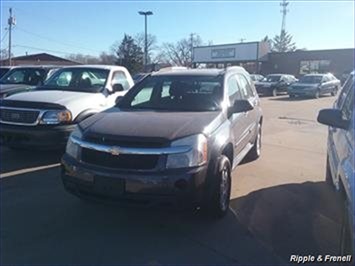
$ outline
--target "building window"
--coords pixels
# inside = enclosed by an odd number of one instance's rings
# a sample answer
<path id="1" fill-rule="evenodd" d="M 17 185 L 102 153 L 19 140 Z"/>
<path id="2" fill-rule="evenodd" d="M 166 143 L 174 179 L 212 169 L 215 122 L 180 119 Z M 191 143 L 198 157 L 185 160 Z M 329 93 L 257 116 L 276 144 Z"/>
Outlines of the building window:
<path id="1" fill-rule="evenodd" d="M 300 64 L 300 69 L 299 74 L 304 75 L 304 74 L 317 73 L 325 73 L 329 72 L 330 61 L 328 60 L 309 60 L 305 61 L 301 61 Z"/>

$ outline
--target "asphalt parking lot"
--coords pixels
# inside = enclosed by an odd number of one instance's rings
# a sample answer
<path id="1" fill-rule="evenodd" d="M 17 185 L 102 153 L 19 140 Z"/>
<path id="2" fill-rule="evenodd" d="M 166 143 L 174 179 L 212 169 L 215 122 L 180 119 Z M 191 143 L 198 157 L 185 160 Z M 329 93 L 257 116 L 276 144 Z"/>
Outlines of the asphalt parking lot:
<path id="1" fill-rule="evenodd" d="M 1 264 L 154 264 L 274 264 L 288 262 L 290 255 L 327 254 L 338 255 L 341 218 L 338 199 L 333 191 L 324 184 L 327 128 L 316 122 L 318 110 L 332 106 L 335 97 L 322 97 L 318 99 L 290 99 L 286 96 L 261 98 L 264 114 L 262 157 L 257 161 L 240 165 L 233 173 L 233 183 L 231 209 L 228 215 L 222 220 L 217 221 L 207 220 L 201 215 L 181 212 L 121 208 L 116 206 L 85 203 L 64 191 L 60 180 L 58 163 L 60 158 L 60 153 L 26 151 L 15 151 L 1 148 Z"/>

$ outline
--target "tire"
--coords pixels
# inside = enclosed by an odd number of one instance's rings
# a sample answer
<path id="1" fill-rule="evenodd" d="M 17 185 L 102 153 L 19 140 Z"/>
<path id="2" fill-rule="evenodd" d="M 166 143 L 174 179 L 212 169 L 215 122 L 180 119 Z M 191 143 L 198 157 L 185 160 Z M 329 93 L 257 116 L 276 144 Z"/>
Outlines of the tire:
<path id="1" fill-rule="evenodd" d="M 275 97 L 278 96 L 277 91 L 276 87 L 275 89 L 274 87 L 271 91 L 271 95 Z"/>
<path id="2" fill-rule="evenodd" d="M 261 152 L 261 146 L 262 128 L 260 123 L 259 122 L 257 131 L 257 135 L 256 137 L 252 148 L 249 152 L 246 157 L 248 162 L 251 161 L 257 160 L 260 156 Z"/>
<path id="3" fill-rule="evenodd" d="M 334 87 L 332 93 L 331 91 L 331 96 L 336 96 L 338 91 L 338 87 Z"/>
<path id="4" fill-rule="evenodd" d="M 354 255 L 354 252 L 353 247 L 354 249 L 353 237 L 351 233 L 351 231 L 348 212 L 350 208 L 349 207 L 349 203 L 348 201 L 343 187 L 341 187 L 341 199 L 343 203 L 343 213 L 341 230 L 340 237 L 340 255 L 344 256 L 347 255 Z"/>
<path id="5" fill-rule="evenodd" d="M 333 179 L 332 177 L 329 161 L 329 156 L 327 156 L 326 167 L 326 176 L 325 180 L 326 184 L 332 187 L 333 189 L 334 187 Z"/>
<path id="6" fill-rule="evenodd" d="M 295 98 L 295 95 L 291 94 L 289 94 L 289 98 Z"/>
<path id="7" fill-rule="evenodd" d="M 318 99 L 320 96 L 320 92 L 321 91 L 317 90 L 314 96 L 314 98 Z"/>
<path id="8" fill-rule="evenodd" d="M 228 212 L 229 208 L 231 187 L 231 164 L 229 160 L 226 156 L 222 155 L 219 161 L 220 162 L 218 171 L 214 177 L 212 182 L 212 193 L 210 198 L 205 203 L 203 207 L 205 211 L 210 218 L 217 219 L 223 218 Z"/>

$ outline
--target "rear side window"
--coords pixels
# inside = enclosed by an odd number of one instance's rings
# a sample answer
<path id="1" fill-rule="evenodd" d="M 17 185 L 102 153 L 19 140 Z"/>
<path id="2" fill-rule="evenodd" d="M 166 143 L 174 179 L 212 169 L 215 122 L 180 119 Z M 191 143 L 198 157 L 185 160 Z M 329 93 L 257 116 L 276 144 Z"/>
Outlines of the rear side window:
<path id="1" fill-rule="evenodd" d="M 231 76 L 228 80 L 227 85 L 228 83 L 228 95 L 231 102 L 235 101 L 235 100 L 243 98 L 242 97 L 241 92 L 237 81 L 236 76 Z"/>
<path id="2" fill-rule="evenodd" d="M 346 81 L 339 95 L 338 99 L 336 103 L 336 107 L 339 109 L 341 109 L 344 103 L 347 96 L 350 92 L 350 90 L 353 90 L 354 82 L 354 77 L 352 74 Z"/>
<path id="3" fill-rule="evenodd" d="M 249 82 L 247 80 L 245 76 L 241 74 L 238 74 L 237 77 L 238 82 L 241 92 L 243 98 L 246 99 L 247 99 L 254 96 L 254 94 L 251 87 Z"/>
<path id="4" fill-rule="evenodd" d="M 115 84 L 121 84 L 123 86 L 124 90 L 128 90 L 129 88 L 130 87 L 125 74 L 121 71 L 117 71 L 115 72 L 114 73 L 112 79 L 112 85 Z"/>

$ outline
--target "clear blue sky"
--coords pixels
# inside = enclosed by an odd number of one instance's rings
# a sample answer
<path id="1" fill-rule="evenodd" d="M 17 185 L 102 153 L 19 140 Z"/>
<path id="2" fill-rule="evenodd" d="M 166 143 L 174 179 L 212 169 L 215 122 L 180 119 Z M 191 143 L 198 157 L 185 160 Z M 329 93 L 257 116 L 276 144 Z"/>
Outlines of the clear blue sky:
<path id="1" fill-rule="evenodd" d="M 272 37 L 280 32 L 281 20 L 279 1 L 188 2 L 168 1 L 123 2 L 81 1 L 72 2 L 66 1 L 1 1 L 1 47 L 7 46 L 7 38 L 5 30 L 8 14 L 8 8 L 12 6 L 17 22 L 13 32 L 13 54 L 18 55 L 37 53 L 42 51 L 31 48 L 15 47 L 19 45 L 40 48 L 56 51 L 59 56 L 71 53 L 79 53 L 97 55 L 102 51 L 107 51 L 115 41 L 122 39 L 124 33 L 134 35 L 144 30 L 144 18 L 136 13 L 140 10 L 150 10 L 154 12 L 153 16 L 149 17 L 148 30 L 158 38 L 158 44 L 165 42 L 173 42 L 185 37 L 192 33 L 198 33 L 205 42 L 212 41 L 216 44 L 239 42 L 240 38 L 244 38 L 248 41 L 254 41 L 262 39 L 266 35 Z M 286 22 L 287 31 L 291 33 L 298 48 L 317 49 L 354 48 L 354 1 L 335 1 L 290 1 Z"/>

